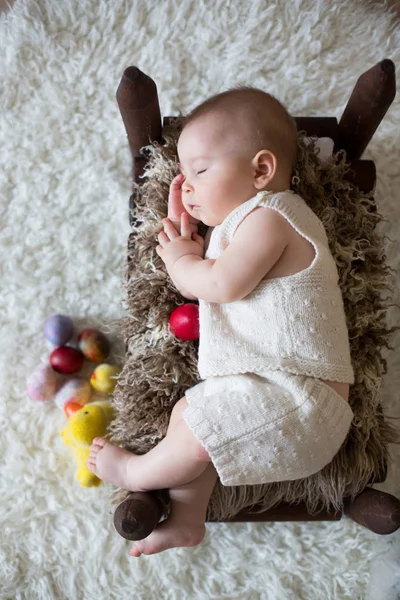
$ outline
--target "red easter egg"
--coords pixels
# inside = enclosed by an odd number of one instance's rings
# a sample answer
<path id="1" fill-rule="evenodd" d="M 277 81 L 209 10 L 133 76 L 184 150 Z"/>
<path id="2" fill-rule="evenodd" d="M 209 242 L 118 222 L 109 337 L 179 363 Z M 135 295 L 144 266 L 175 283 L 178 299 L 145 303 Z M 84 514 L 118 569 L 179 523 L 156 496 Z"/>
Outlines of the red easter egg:
<path id="1" fill-rule="evenodd" d="M 188 303 L 178 307 L 171 313 L 169 322 L 172 333 L 181 339 L 191 341 L 199 338 L 199 308 L 197 304 L 192 303 Z"/>
<path id="2" fill-rule="evenodd" d="M 49 360 L 51 367 L 57 372 L 65 374 L 71 374 L 80 371 L 83 366 L 84 358 L 82 354 L 77 350 L 71 347 L 66 346 L 62 346 L 55 349 L 51 354 Z"/>

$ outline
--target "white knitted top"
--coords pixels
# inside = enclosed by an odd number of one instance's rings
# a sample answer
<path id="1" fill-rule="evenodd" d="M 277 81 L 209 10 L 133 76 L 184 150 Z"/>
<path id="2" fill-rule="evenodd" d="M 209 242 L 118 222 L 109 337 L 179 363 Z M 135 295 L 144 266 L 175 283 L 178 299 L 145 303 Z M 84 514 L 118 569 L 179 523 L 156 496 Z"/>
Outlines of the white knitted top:
<path id="1" fill-rule="evenodd" d="M 243 219 L 257 206 L 265 206 L 274 209 L 284 216 L 294 229 L 313 244 L 316 254 L 314 260 L 308 268 L 292 275 L 262 280 L 246 298 L 229 303 L 214 303 L 199 299 L 200 340 L 199 345 L 198 370 L 202 379 L 214 376 L 249 372 L 256 373 L 268 370 L 282 370 L 301 375 L 354 384 L 354 373 L 351 362 L 349 340 L 342 295 L 338 282 L 338 273 L 335 261 L 330 251 L 326 232 L 322 223 L 301 197 L 290 191 L 275 193 L 263 191 L 233 210 L 225 219 L 222 224 L 208 230 L 206 237 L 206 249 L 205 258 L 217 259 L 230 243 L 237 228 Z"/>

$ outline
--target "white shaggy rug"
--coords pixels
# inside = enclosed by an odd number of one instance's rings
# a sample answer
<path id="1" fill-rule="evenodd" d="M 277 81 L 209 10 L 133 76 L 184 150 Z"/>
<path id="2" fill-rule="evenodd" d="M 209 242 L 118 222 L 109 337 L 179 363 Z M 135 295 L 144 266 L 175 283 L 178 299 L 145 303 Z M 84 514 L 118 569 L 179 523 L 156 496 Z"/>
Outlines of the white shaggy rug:
<path id="1" fill-rule="evenodd" d="M 383 4 L 357 0 L 241 0 L 160 1 L 156 0 L 17 0 L 11 12 L 0 16 L 0 232 L 1 272 L 0 319 L 1 434 L 0 519 L 0 598 L 9 600 L 208 599 L 323 600 L 351 598 L 381 600 L 400 598 L 400 583 L 393 583 L 400 560 L 399 533 L 381 538 L 345 518 L 336 523 L 210 524 L 204 544 L 192 549 L 177 549 L 137 560 L 128 555 L 129 543 L 115 534 L 109 501 L 110 486 L 86 490 L 75 483 L 73 459 L 58 435 L 66 419 L 55 405 L 34 403 L 26 394 L 25 379 L 34 366 L 45 362 L 52 347 L 44 338 L 43 327 L 46 318 L 58 312 L 72 317 L 78 329 L 108 324 L 124 314 L 121 286 L 127 239 L 131 162 L 124 129 L 114 95 L 125 67 L 136 64 L 157 82 L 163 116 L 186 111 L 208 96 L 237 83 L 254 84 L 279 96 L 295 116 L 340 116 L 359 75 L 385 57 L 400 65 L 399 21 Z M 399 268 L 400 172 L 399 130 L 400 108 L 397 100 L 386 116 L 364 156 L 376 161 L 378 176 L 376 199 L 386 219 L 387 253 L 391 266 Z M 398 357 L 400 335 L 391 338 L 397 352 L 388 353 L 389 373 L 384 382 L 384 411 L 399 416 L 400 371 Z M 400 497 L 399 450 L 386 482 L 379 487 Z M 115 361 L 122 358 L 117 333 L 114 348 Z M 389 323 L 399 322 L 398 311 L 388 315 Z"/>

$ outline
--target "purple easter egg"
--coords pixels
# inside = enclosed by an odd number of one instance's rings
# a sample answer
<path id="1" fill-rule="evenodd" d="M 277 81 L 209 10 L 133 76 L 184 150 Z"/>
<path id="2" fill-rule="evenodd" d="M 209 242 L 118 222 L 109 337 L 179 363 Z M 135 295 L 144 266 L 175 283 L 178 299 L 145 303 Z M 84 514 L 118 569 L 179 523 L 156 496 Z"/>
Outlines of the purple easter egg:
<path id="1" fill-rule="evenodd" d="M 48 340 L 53 344 L 57 346 L 63 346 L 72 338 L 74 329 L 72 320 L 66 316 L 60 314 L 56 314 L 51 317 L 46 321 L 45 326 L 45 335 Z"/>
<path id="2" fill-rule="evenodd" d="M 27 379 L 27 390 L 29 395 L 33 400 L 40 401 L 48 401 L 54 396 L 57 384 L 57 379 L 54 371 L 51 366 L 41 365 L 34 369 Z"/>

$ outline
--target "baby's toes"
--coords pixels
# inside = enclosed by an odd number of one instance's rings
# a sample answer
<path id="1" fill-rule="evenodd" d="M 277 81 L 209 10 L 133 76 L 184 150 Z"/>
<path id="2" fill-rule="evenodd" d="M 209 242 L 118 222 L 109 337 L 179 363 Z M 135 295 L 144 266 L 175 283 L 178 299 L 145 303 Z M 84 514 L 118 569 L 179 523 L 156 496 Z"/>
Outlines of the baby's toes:
<path id="1" fill-rule="evenodd" d="M 137 557 L 141 556 L 143 548 L 143 547 L 140 541 L 138 541 L 133 544 L 129 552 L 130 555 L 136 557 Z"/>
<path id="2" fill-rule="evenodd" d="M 95 445 L 93 440 L 93 442 L 90 448 L 88 457 L 87 466 L 93 471 L 96 467 L 97 456 L 101 448 L 99 445 Z"/>
<path id="3" fill-rule="evenodd" d="M 89 456 L 88 458 L 87 465 L 88 469 L 94 473 L 96 474 L 96 459 Z"/>
<path id="4" fill-rule="evenodd" d="M 108 441 L 102 438 L 94 438 L 90 447 L 90 453 L 94 454 L 94 455 L 98 453 L 105 446 L 107 442 Z"/>
<path id="5" fill-rule="evenodd" d="M 97 455 L 98 451 L 93 449 L 90 449 L 89 453 L 88 460 L 92 462 L 95 462 Z"/>
<path id="6" fill-rule="evenodd" d="M 89 456 L 91 456 L 95 457 L 96 453 L 97 454 L 100 449 L 100 447 L 95 445 L 93 442 L 92 443 L 89 450 Z"/>
<path id="7" fill-rule="evenodd" d="M 94 438 L 92 444 L 94 446 L 98 446 L 99 448 L 97 449 L 101 449 L 102 448 L 108 443 L 106 439 L 104 438 L 96 438 L 98 437 Z"/>

